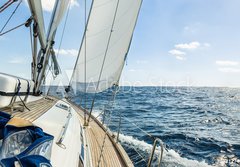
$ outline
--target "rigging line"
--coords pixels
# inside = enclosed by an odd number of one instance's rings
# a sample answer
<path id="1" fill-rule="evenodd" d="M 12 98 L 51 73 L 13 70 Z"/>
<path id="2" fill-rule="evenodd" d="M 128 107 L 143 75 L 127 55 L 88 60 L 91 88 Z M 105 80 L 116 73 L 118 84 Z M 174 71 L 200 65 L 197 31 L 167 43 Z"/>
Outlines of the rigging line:
<path id="1" fill-rule="evenodd" d="M 58 59 L 59 54 L 63 39 L 65 31 L 66 25 L 68 19 L 70 8 L 72 2 L 72 0 L 69 4 L 67 11 L 66 17 L 65 20 L 63 29 L 60 41 L 59 47 L 58 48 L 57 57 Z"/>
<path id="2" fill-rule="evenodd" d="M 127 58 L 130 48 L 130 47 L 132 43 L 134 33 L 133 33 L 136 27 L 138 18 L 139 18 L 140 12 L 141 6 L 142 8 L 143 0 L 141 0 L 139 9 L 137 14 L 137 18 L 134 25 L 134 29 L 133 29 L 131 37 L 130 42 L 128 46 L 128 49 L 125 55 L 124 61 L 122 65 L 122 68 L 121 73 L 123 69 L 124 67 L 125 62 L 127 66 Z M 120 76 L 121 76 L 120 74 L 118 80 L 120 80 Z"/>
<path id="3" fill-rule="evenodd" d="M 26 24 L 24 23 L 21 24 L 15 27 L 4 32 L 0 34 L 0 36 L 2 36 L 16 29 L 21 27 L 22 26 Z"/>
<path id="4" fill-rule="evenodd" d="M 119 84 L 120 79 L 122 71 L 124 67 L 125 61 L 127 64 L 127 56 L 129 52 L 133 37 L 133 33 L 135 28 L 136 28 L 137 21 L 140 13 L 140 9 L 139 11 L 138 9 L 137 18 L 135 22 L 134 28 L 131 36 L 130 42 L 128 46 L 128 49 L 125 55 L 124 62 L 123 60 L 121 72 L 118 78 L 117 85 Z M 119 133 L 121 129 L 120 130 L 122 113 L 121 111 L 120 116 L 119 123 L 119 127 L 117 128 L 119 128 L 117 136 L 117 141 L 115 142 L 118 142 L 119 134 Z M 141 0 L 140 8 L 139 9 L 141 8 L 143 1 L 144 0 Z M 150 135 L 151 137 L 153 136 L 151 135 Z"/>
<path id="5" fill-rule="evenodd" d="M 33 45 L 32 32 L 32 25 L 29 26 L 30 37 L 30 41 L 32 56 L 32 61 L 31 65 L 32 71 L 32 79 L 34 75 L 34 66 L 35 68 L 34 62 L 35 64 L 34 59 L 34 55 L 33 51 L 34 53 L 33 49 Z"/>
<path id="6" fill-rule="evenodd" d="M 102 114 L 103 116 L 104 111 L 103 109 L 101 112 L 102 113 L 100 113 L 94 118 L 98 119 Z M 95 120 L 90 120 L 90 122 L 94 121 Z"/>
<path id="7" fill-rule="evenodd" d="M 87 71 L 86 72 L 87 68 L 87 63 L 86 65 L 87 61 L 86 62 L 87 54 L 87 49 L 86 51 L 87 47 L 87 40 L 86 35 L 85 37 L 84 44 L 85 49 L 84 50 L 84 83 L 85 81 L 84 90 L 84 108 L 85 108 L 84 112 L 85 110 L 84 115 L 84 124 L 86 124 L 86 111 L 87 107 L 86 103 L 87 103 L 86 97 L 87 89 L 86 81 Z M 84 15 L 85 19 L 85 24 L 86 34 L 84 35 L 88 34 L 87 33 L 87 5 L 86 0 L 85 1 L 85 5 L 84 3 L 85 7 L 85 17 Z"/>
<path id="8" fill-rule="evenodd" d="M 101 148 L 100 157 L 99 156 L 97 167 L 99 167 L 102 157 L 104 160 L 103 154 L 104 148 L 106 141 L 107 135 L 107 131 L 106 131 L 104 136 L 103 143 Z"/>
<path id="9" fill-rule="evenodd" d="M 115 102 L 116 95 L 118 91 L 118 87 L 114 89 L 116 90 L 112 92 L 112 94 L 107 101 L 109 103 L 105 104 L 104 109 L 94 118 L 97 118 L 101 116 L 102 114 L 102 116 L 106 116 L 106 111 L 107 109 L 105 108 L 109 108 L 113 106 Z M 91 122 L 95 120 L 93 120 L 88 121 Z M 101 123 L 104 124 L 104 121 Z M 116 84 L 115 86 L 117 86 Z"/>
<path id="10" fill-rule="evenodd" d="M 6 31 L 2 33 L 0 33 L 0 36 L 2 36 L 10 32 L 16 30 L 14 29 L 20 28 L 20 27 L 25 25 L 26 27 L 30 26 L 27 24 L 30 24 L 33 18 L 32 19 L 32 15 L 27 21 L 17 26 Z"/>
<path id="11" fill-rule="evenodd" d="M 32 31 L 32 26 L 31 24 L 29 28 L 30 30 L 30 41 L 31 45 L 32 57 L 34 55 L 33 52 L 33 44 Z M 34 63 L 34 62 L 33 61 L 33 63 Z"/>
<path id="12" fill-rule="evenodd" d="M 97 146 L 101 149 L 103 147 L 101 147 L 98 139 L 96 135 L 94 134 L 96 133 L 92 133 L 94 137 L 95 141 L 96 139 Z M 105 157 L 103 157 L 103 158 L 105 165 L 106 166 L 107 166 L 106 163 Z"/>
<path id="13" fill-rule="evenodd" d="M 112 93 L 112 95 L 109 100 L 108 102 L 109 103 L 105 105 L 111 108 L 110 111 L 108 123 L 106 125 L 107 127 L 111 124 L 112 120 L 112 111 L 115 101 L 116 95 L 118 91 L 118 85 L 115 85 L 114 89 L 115 87 L 115 89 Z M 111 129 L 107 128 L 109 129 L 106 129 L 104 137 L 103 142 L 101 149 L 100 155 L 98 160 L 98 164 L 97 166 L 99 167 L 102 157 L 104 160 L 103 154 L 106 141 L 108 132 Z M 106 108 L 103 108 L 105 109 L 102 112 L 106 113 L 105 112 Z M 101 114 L 100 112 L 99 117 Z"/>
<path id="14" fill-rule="evenodd" d="M 18 0 L 8 0 L 7 2 L 0 7 L 0 14 L 2 12 L 11 5 Z"/>
<path id="15" fill-rule="evenodd" d="M 141 128 L 136 124 L 129 120 L 126 116 L 122 114 L 122 117 L 126 120 L 133 125 L 138 129 L 148 136 L 152 139 L 154 140 L 156 138 L 153 136 L 152 135 Z"/>
<path id="16" fill-rule="evenodd" d="M 26 106 L 26 105 L 24 101 L 22 99 L 20 95 L 19 98 L 25 108 L 29 111 L 31 110 Z"/>
<path id="17" fill-rule="evenodd" d="M 8 19 L 2 28 L 0 32 L 0 35 L 5 28 L 15 13 L 16 11 L 19 7 L 22 1 L 23 0 L 20 0 L 18 4 Z"/>
<path id="18" fill-rule="evenodd" d="M 53 75 L 50 79 L 50 83 L 47 91 L 47 95 L 49 95 L 51 86 L 54 78 Z"/>
<path id="19" fill-rule="evenodd" d="M 102 115 L 105 116 L 106 114 L 106 108 L 112 107 L 114 105 L 116 94 L 118 92 L 113 92 L 111 97 L 109 97 L 107 105 L 106 103 L 105 106 L 103 110 L 102 109 L 101 113 L 100 113 L 94 118 L 98 118 Z M 93 120 L 88 121 L 91 122 L 95 120 Z M 104 124 L 104 122 L 101 123 Z"/>
<path id="20" fill-rule="evenodd" d="M 54 71 L 53 67 L 53 63 L 52 60 L 50 66 L 49 63 L 50 63 L 49 61 L 47 65 L 48 67 L 47 72 L 46 73 L 46 77 L 50 71 L 51 73 L 53 78 L 57 77 L 56 76 L 53 71 Z"/>
<path id="21" fill-rule="evenodd" d="M 74 73 L 76 68 L 78 64 L 78 62 L 80 55 L 81 49 L 82 49 L 85 38 L 86 38 L 87 26 L 89 22 L 90 18 L 91 15 L 90 14 L 87 20 L 87 25 L 85 27 L 84 32 L 80 46 L 78 53 L 78 57 L 77 57 L 73 71 L 73 73 L 70 80 L 69 85 L 70 86 L 73 79 Z M 94 0 L 92 0 L 92 1 L 89 13 L 91 14 L 93 7 Z"/>
<path id="22" fill-rule="evenodd" d="M 104 158 L 103 155 L 103 153 L 107 137 L 108 132 L 110 129 L 109 128 L 105 130 L 104 138 L 103 143 L 101 148 L 101 152 L 99 158 L 97 167 L 98 166 L 99 167 L 102 157 Z M 116 91 L 114 91 L 112 95 L 112 105 L 109 107 L 111 107 L 110 112 L 111 112 L 112 112 L 113 106 L 115 101 L 116 95 Z M 111 123 L 112 119 L 112 117 L 111 113 L 110 113 L 110 117 L 107 124 L 107 128 Z"/>
<path id="23" fill-rule="evenodd" d="M 146 160 L 142 154 L 138 151 L 137 150 L 132 144 L 127 145 L 130 146 L 138 155 L 141 159 L 142 160 L 136 163 L 141 163 L 139 162 L 143 161 L 147 164 L 148 161 Z M 123 133 L 121 130 L 122 134 L 123 134 Z"/>
<path id="24" fill-rule="evenodd" d="M 52 75 L 50 82 L 51 85 L 52 81 L 55 77 L 54 72 L 50 69 L 52 69 L 52 65 L 53 63 L 51 60 L 51 65 L 47 64 L 48 67 L 45 77 L 47 77 L 50 71 Z M 50 90 L 50 87 L 49 88 Z"/>
<path id="25" fill-rule="evenodd" d="M 100 82 L 101 77 L 103 70 L 105 62 L 107 56 L 108 50 L 110 43 L 113 31 L 113 29 L 115 22 L 118 10 L 119 4 L 119 0 L 117 2 L 116 9 L 114 15 L 113 21 L 110 33 L 108 40 L 107 46 L 105 52 L 105 54 L 103 60 L 103 64 L 102 64 L 98 80 L 96 89 L 92 103 L 90 112 L 88 117 L 88 121 L 87 121 L 88 123 L 93 109 L 97 92 Z"/>
<path id="26" fill-rule="evenodd" d="M 48 71 L 47 71 L 45 76 L 47 77 L 50 71 L 50 69 L 52 65 L 52 61 L 51 63 L 51 66 L 48 65 L 50 64 L 46 65 L 48 66 Z M 50 76 L 50 86 L 52 82 L 54 77 L 54 73 L 51 71 L 52 76 Z M 50 87 L 49 85 L 47 92 L 46 90 L 47 94 L 48 96 L 50 92 Z"/>

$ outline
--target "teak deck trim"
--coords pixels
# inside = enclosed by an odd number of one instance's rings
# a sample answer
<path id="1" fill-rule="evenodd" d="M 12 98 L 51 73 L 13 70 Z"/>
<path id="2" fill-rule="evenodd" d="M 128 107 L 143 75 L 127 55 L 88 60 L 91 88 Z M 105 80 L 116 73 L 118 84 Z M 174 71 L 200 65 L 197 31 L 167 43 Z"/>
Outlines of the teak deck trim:
<path id="1" fill-rule="evenodd" d="M 93 116 L 92 115 L 88 126 L 86 127 L 85 128 L 86 136 L 90 142 L 89 141 L 90 149 L 92 152 L 91 156 L 93 161 L 93 165 L 94 167 L 98 165 L 98 162 L 101 151 L 101 149 L 103 142 L 105 134 L 107 135 L 106 138 L 105 146 L 103 150 L 103 157 L 99 166 L 104 167 L 116 167 L 120 166 L 127 167 L 132 167 L 134 166 L 132 162 L 127 154 L 120 144 L 116 142 L 112 134 L 110 134 L 104 126 Z M 83 125 L 84 117 L 84 111 L 78 106 L 77 106 L 69 101 L 68 101 L 72 106 L 79 114 L 81 118 L 80 119 Z M 104 164 L 104 159 L 106 164 Z"/>
<path id="2" fill-rule="evenodd" d="M 0 109 L 1 111 L 6 112 L 10 114 L 14 117 L 19 117 L 32 122 L 39 118 L 41 116 L 45 113 L 56 104 L 57 100 L 56 98 L 42 97 L 44 98 L 38 99 L 40 100 L 32 101 L 30 102 L 25 104 L 30 110 L 30 111 L 25 108 L 24 111 L 21 111 L 16 108 L 12 113 L 11 109 L 10 107 Z M 21 108 L 23 107 L 21 101 L 19 104 L 18 102 L 19 108 Z"/>

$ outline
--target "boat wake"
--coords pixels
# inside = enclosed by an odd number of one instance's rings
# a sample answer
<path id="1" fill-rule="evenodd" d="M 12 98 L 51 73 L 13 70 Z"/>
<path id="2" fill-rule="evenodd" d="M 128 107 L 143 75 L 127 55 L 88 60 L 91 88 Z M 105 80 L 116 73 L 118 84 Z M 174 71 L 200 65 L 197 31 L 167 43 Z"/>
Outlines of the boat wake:
<path id="1" fill-rule="evenodd" d="M 164 149 L 162 164 L 163 167 L 177 166 L 180 167 L 211 167 L 211 165 L 209 165 L 205 162 L 200 162 L 196 160 L 192 160 L 185 158 L 181 157 L 177 152 L 171 149 L 169 150 Z M 142 141 L 138 140 L 131 136 L 125 136 L 127 135 L 120 134 L 120 140 L 124 147 L 126 147 L 126 150 L 129 151 L 134 149 L 137 153 L 136 152 L 134 156 L 134 152 L 130 153 L 130 158 L 137 159 L 135 158 L 136 154 L 139 154 L 136 156 L 141 156 L 141 158 L 145 158 L 145 164 L 147 161 L 149 156 L 152 149 L 152 145 L 147 143 L 144 141 Z M 160 147 L 157 147 L 156 150 L 156 154 L 159 155 L 160 155 Z M 144 164 L 142 162 L 141 164 L 139 159 L 139 164 L 134 164 L 137 166 L 144 166 Z M 153 163 L 157 164 L 158 161 L 156 156 Z"/>

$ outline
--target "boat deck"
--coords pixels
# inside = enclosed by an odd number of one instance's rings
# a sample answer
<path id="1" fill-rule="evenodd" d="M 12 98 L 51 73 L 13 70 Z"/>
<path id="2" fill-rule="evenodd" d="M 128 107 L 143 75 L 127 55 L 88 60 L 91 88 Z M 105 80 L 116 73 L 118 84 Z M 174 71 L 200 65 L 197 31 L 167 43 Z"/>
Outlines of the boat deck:
<path id="1" fill-rule="evenodd" d="M 96 119 L 93 117 L 91 117 L 89 125 L 83 128 L 85 132 L 86 138 L 87 143 L 85 143 L 89 150 L 90 150 L 92 166 L 97 167 L 119 167 L 124 166 L 132 167 L 133 165 L 131 161 L 125 151 L 120 144 L 114 141 L 114 136 L 106 130 L 104 126 Z M 23 112 L 17 110 L 12 112 L 10 108 L 4 108 L 0 110 L 5 112 L 10 113 L 14 116 L 18 117 L 23 118 L 32 122 L 39 118 L 57 103 L 58 99 L 51 97 L 45 97 L 38 100 L 31 102 L 25 104 L 30 110 L 29 112 L 26 108 Z M 72 108 L 78 113 L 80 121 L 83 126 L 84 123 L 84 112 L 82 109 L 68 101 Z M 83 165 L 78 165 L 81 166 Z"/>
<path id="2" fill-rule="evenodd" d="M 91 152 L 92 162 L 94 167 L 96 166 L 105 167 L 117 167 L 122 166 L 133 167 L 133 165 L 130 159 L 125 151 L 120 144 L 115 142 L 114 135 L 107 131 L 103 126 L 96 118 L 92 117 L 91 118 L 88 126 L 85 127 L 85 130 L 86 136 L 88 140 L 88 147 L 90 148 Z M 84 124 L 84 114 L 83 110 L 73 104 L 72 104 L 74 109 L 79 113 L 81 123 Z"/>
<path id="3" fill-rule="evenodd" d="M 35 101 L 32 101 L 28 103 L 26 103 L 26 105 L 28 109 L 25 108 L 24 111 L 22 111 L 18 110 L 23 107 L 23 106 L 21 102 L 20 102 L 17 104 L 19 109 L 15 108 L 14 111 L 11 111 L 11 108 L 4 108 L 0 109 L 1 111 L 6 112 L 12 115 L 13 116 L 19 117 L 29 121 L 32 122 L 39 118 L 41 116 L 51 108 L 55 105 L 58 100 L 54 98 L 46 97 L 44 97 L 40 99 Z"/>

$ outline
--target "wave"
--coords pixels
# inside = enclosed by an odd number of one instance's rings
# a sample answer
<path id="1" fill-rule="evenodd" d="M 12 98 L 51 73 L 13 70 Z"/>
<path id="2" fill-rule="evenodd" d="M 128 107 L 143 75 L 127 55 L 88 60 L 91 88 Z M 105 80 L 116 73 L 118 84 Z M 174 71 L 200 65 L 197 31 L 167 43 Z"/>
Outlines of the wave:
<path id="1" fill-rule="evenodd" d="M 94 109 L 92 113 L 93 116 L 99 120 L 97 121 L 100 121 L 101 123 L 102 119 L 102 110 L 98 109 L 100 110 L 97 109 Z"/>
<path id="2" fill-rule="evenodd" d="M 181 167 L 211 167 L 211 165 L 210 165 L 205 162 L 204 161 L 200 162 L 196 160 L 192 160 L 182 157 L 175 151 L 171 149 L 169 150 L 164 149 L 162 165 L 164 167 L 176 166 Z M 119 136 L 121 143 L 126 144 L 129 146 L 133 147 L 137 150 L 139 150 L 149 155 L 152 149 L 152 145 L 140 140 L 134 138 L 134 137 L 121 134 Z M 156 150 L 156 154 L 160 155 L 160 147 L 157 147 Z"/>

